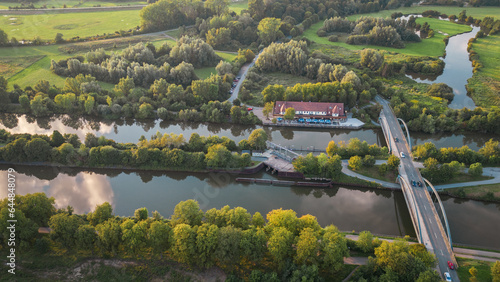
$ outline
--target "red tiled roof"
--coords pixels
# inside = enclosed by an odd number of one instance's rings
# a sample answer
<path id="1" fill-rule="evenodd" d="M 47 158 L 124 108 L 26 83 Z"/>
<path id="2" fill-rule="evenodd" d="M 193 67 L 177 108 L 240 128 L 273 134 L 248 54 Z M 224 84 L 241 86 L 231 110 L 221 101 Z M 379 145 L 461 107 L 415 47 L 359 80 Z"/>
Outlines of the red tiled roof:
<path id="1" fill-rule="evenodd" d="M 297 111 L 305 111 L 326 112 L 326 116 L 332 116 L 332 114 L 337 114 L 340 116 L 344 115 L 344 103 L 334 103 L 312 102 L 304 102 L 282 101 L 276 101 L 273 111 L 273 115 L 279 115 L 283 112 L 288 108 L 293 108 Z"/>

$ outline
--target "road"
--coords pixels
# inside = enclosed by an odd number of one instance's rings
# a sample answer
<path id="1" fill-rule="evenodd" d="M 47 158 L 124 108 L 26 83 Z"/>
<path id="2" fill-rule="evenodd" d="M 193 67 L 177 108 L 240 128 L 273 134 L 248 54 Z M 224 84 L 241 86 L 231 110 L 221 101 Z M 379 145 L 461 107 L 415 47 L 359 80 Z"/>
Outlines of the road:
<path id="1" fill-rule="evenodd" d="M 386 130 L 389 129 L 390 134 L 388 140 L 393 153 L 400 158 L 399 174 L 406 182 L 401 185 L 411 214 L 413 211 L 412 219 L 417 232 L 421 229 L 419 241 L 426 246 L 428 250 L 434 253 L 438 261 L 437 270 L 442 276 L 444 272 L 449 272 L 453 281 L 459 281 L 457 273 L 448 269 L 447 262 L 450 261 L 456 263 L 451 247 L 432 200 L 425 187 L 425 183 L 419 171 L 414 165 L 412 155 L 405 136 L 397 119 L 391 109 L 387 101 L 377 97 L 377 101 L 383 106 L 380 117 L 380 123 Z M 411 185 L 412 181 L 420 181 L 424 187 L 415 187 Z M 401 157 L 402 152 L 406 157 Z M 394 141 L 397 137 L 398 142 Z"/>
<path id="2" fill-rule="evenodd" d="M 239 91 L 243 83 L 250 68 L 252 68 L 260 55 L 262 51 L 255 56 L 255 57 L 252 62 L 249 63 L 242 66 L 237 76 L 241 77 L 240 78 L 232 94 L 228 99 L 228 101 L 233 102 L 238 96 Z"/>

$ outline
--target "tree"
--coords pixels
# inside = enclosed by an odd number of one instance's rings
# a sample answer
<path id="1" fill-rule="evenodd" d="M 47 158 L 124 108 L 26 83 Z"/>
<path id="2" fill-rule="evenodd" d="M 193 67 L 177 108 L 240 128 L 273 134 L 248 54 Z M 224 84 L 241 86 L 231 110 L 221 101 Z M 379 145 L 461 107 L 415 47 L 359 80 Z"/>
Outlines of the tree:
<path id="1" fill-rule="evenodd" d="M 144 221 L 140 221 L 136 223 L 131 219 L 127 219 L 121 224 L 122 234 L 122 239 L 124 243 L 128 250 L 132 251 L 132 253 L 137 255 L 140 250 L 146 246 L 147 242 L 147 232 L 148 222 Z"/>
<path id="2" fill-rule="evenodd" d="M 258 149 L 262 150 L 266 148 L 266 141 L 268 140 L 268 136 L 266 132 L 261 128 L 260 129 L 256 129 L 252 131 L 252 132 L 248 138 L 248 144 L 250 145 L 251 149 L 260 150 Z"/>
<path id="3" fill-rule="evenodd" d="M 94 212 L 90 212 L 87 216 L 87 220 L 94 226 L 105 222 L 109 219 L 113 217 L 113 211 L 112 206 L 108 203 L 110 202 L 104 202 L 104 203 L 100 205 L 96 205 Z"/>
<path id="4" fill-rule="evenodd" d="M 228 9 L 229 1 L 227 0 L 208 0 L 206 1 L 205 2 L 205 7 L 212 11 L 215 15 L 219 15 L 219 16 L 225 13 Z"/>
<path id="5" fill-rule="evenodd" d="M 48 198 L 45 193 L 34 193 L 30 194 L 27 194 L 23 196 L 17 195 L 16 198 L 17 202 L 16 203 L 18 209 L 22 210 L 25 216 L 31 220 L 39 226 L 47 226 L 50 218 L 54 215 L 55 211 L 56 211 L 54 205 L 56 200 L 52 197 Z"/>
<path id="6" fill-rule="evenodd" d="M 137 115 L 137 118 L 143 119 L 147 118 L 151 118 L 154 117 L 154 109 L 152 105 L 148 103 L 142 103 L 140 107 L 139 108 Z"/>
<path id="7" fill-rule="evenodd" d="M 275 229 L 283 227 L 294 234 L 298 234 L 298 219 L 294 210 L 284 210 L 280 208 L 280 209 L 270 211 L 266 216 L 268 222 L 265 228 L 268 233 L 271 233 Z"/>
<path id="8" fill-rule="evenodd" d="M 1 46 L 9 44 L 8 43 L 8 36 L 1 28 L 0 31 L 0 44 Z"/>
<path id="9" fill-rule="evenodd" d="M 474 177 L 481 176 L 483 173 L 483 167 L 481 163 L 473 163 L 475 164 L 471 164 L 468 171 L 471 176 L 476 176 Z"/>
<path id="10" fill-rule="evenodd" d="M 363 160 L 363 165 L 367 167 L 373 167 L 375 165 L 376 161 L 374 157 L 370 155 L 365 155 L 364 159 Z"/>
<path id="11" fill-rule="evenodd" d="M 144 207 L 135 210 L 134 215 L 135 219 L 138 221 L 146 220 L 148 217 L 148 209 Z"/>
<path id="12" fill-rule="evenodd" d="M 235 264 L 239 262 L 240 258 L 239 249 L 241 237 L 241 230 L 230 225 L 229 226 L 223 227 L 219 229 L 218 245 L 215 254 L 217 260 L 224 264 Z"/>
<path id="13" fill-rule="evenodd" d="M 54 147 L 58 147 L 62 145 L 65 141 L 64 137 L 63 136 L 59 131 L 55 130 L 51 136 L 51 143 L 50 145 Z"/>
<path id="14" fill-rule="evenodd" d="M 251 261 L 256 262 L 261 261 L 264 256 L 266 252 L 266 246 L 267 240 L 265 232 L 261 229 L 252 228 L 242 232 L 240 243 L 241 255 Z"/>
<path id="15" fill-rule="evenodd" d="M 384 62 L 384 55 L 372 49 L 363 49 L 361 52 L 361 65 L 370 69 L 374 71 L 378 70 L 383 64 Z"/>
<path id="16" fill-rule="evenodd" d="M 28 160 L 33 162 L 42 161 L 50 161 L 51 151 L 52 149 L 49 143 L 43 139 L 39 138 L 33 138 L 33 139 L 27 142 L 24 149 L 26 155 Z"/>
<path id="17" fill-rule="evenodd" d="M 421 272 L 416 281 L 417 282 L 438 282 L 442 281 L 440 276 L 438 272 L 430 269 L 423 272 Z"/>
<path id="18" fill-rule="evenodd" d="M 55 38 L 55 42 L 58 44 L 62 43 L 66 40 L 63 39 L 63 34 L 61 33 L 57 33 Z"/>
<path id="19" fill-rule="evenodd" d="M 91 250 L 92 254 L 95 246 L 95 242 L 97 241 L 97 235 L 94 226 L 86 224 L 87 225 L 80 225 L 77 230 L 75 235 L 76 237 L 76 243 L 77 247 L 81 250 Z"/>
<path id="20" fill-rule="evenodd" d="M 469 270 L 470 275 L 475 278 L 477 276 L 478 272 L 478 271 L 473 265 Z"/>
<path id="21" fill-rule="evenodd" d="M 284 119 L 289 120 L 293 120 L 295 117 L 296 112 L 295 109 L 290 107 L 285 110 Z"/>
<path id="22" fill-rule="evenodd" d="M 204 223 L 197 228 L 196 243 L 197 265 L 205 268 L 209 268 L 215 264 L 215 253 L 217 249 L 219 242 L 219 229 L 217 225 Z"/>
<path id="23" fill-rule="evenodd" d="M 207 166 L 210 167 L 228 167 L 232 158 L 231 152 L 222 144 L 217 144 L 208 148 L 208 152 L 206 155 Z"/>
<path id="24" fill-rule="evenodd" d="M 392 156 L 389 156 L 387 163 L 389 169 L 394 170 L 396 170 L 400 163 L 400 159 L 394 155 L 390 155 Z"/>
<path id="25" fill-rule="evenodd" d="M 122 235 L 120 225 L 118 221 L 113 218 L 111 218 L 106 221 L 102 223 L 97 225 L 96 228 L 98 235 L 98 239 L 97 244 L 102 251 L 107 251 L 114 255 L 118 249 L 119 246 L 122 240 Z"/>
<path id="26" fill-rule="evenodd" d="M 171 225 L 175 226 L 179 224 L 187 224 L 191 226 L 200 225 L 203 217 L 203 211 L 201 211 L 198 202 L 194 200 L 190 199 L 188 200 L 179 202 L 174 209 L 174 213 L 172 216 Z"/>
<path id="27" fill-rule="evenodd" d="M 321 256 L 319 260 L 321 263 L 323 269 L 327 269 L 331 273 L 335 273 L 342 269 L 343 265 L 344 265 L 343 258 L 349 255 L 349 252 L 347 246 L 347 240 L 343 237 L 335 226 L 331 225 L 325 228 L 325 231 L 322 237 L 320 246 L 321 250 Z"/>
<path id="28" fill-rule="evenodd" d="M 226 74 L 232 74 L 232 67 L 231 63 L 221 60 L 217 65 L 216 68 L 217 73 L 219 76 L 223 76 Z"/>
<path id="29" fill-rule="evenodd" d="M 345 74 L 341 81 L 341 84 L 347 84 L 347 83 L 351 84 L 353 88 L 358 90 L 361 86 L 361 81 L 354 71 L 350 71 Z"/>
<path id="30" fill-rule="evenodd" d="M 268 102 L 267 104 L 266 102 L 262 111 L 264 116 L 267 118 L 265 119 L 269 119 L 269 116 L 272 112 L 273 114 L 274 104 L 273 102 Z"/>
<path id="31" fill-rule="evenodd" d="M 362 167 L 363 163 L 363 159 L 361 157 L 357 156 L 353 156 L 349 159 L 348 164 L 350 169 L 354 170 L 358 170 Z"/>
<path id="32" fill-rule="evenodd" d="M 500 261 L 497 261 L 492 265 L 491 270 L 492 281 L 495 282 L 500 282 Z"/>
<path id="33" fill-rule="evenodd" d="M 342 161 L 340 156 L 338 155 L 334 155 L 334 156 L 329 158 L 326 163 L 325 167 L 326 175 L 329 178 L 334 179 L 340 176 L 342 168 Z"/>
<path id="34" fill-rule="evenodd" d="M 263 217 L 259 212 L 255 212 L 255 213 L 252 217 L 252 225 L 257 228 L 260 228 L 264 227 L 265 223 L 265 221 Z"/>
<path id="35" fill-rule="evenodd" d="M 356 246 L 364 252 L 366 253 L 369 252 L 373 251 L 373 235 L 368 231 L 363 231 L 361 232 L 360 232 L 358 240 L 356 242 Z"/>
<path id="36" fill-rule="evenodd" d="M 120 78 L 119 83 L 115 85 L 114 90 L 116 92 L 120 95 L 128 96 L 133 88 L 135 87 L 134 80 L 134 79 L 127 76 L 126 78 Z"/>
<path id="37" fill-rule="evenodd" d="M 161 259 L 163 257 L 163 253 L 169 248 L 169 241 L 172 235 L 171 234 L 172 231 L 170 226 L 166 223 L 159 221 L 154 221 L 151 225 L 147 232 L 148 241 L 152 249 L 155 254 L 160 254 Z"/>
<path id="38" fill-rule="evenodd" d="M 302 230 L 296 244 L 296 251 L 295 262 L 298 264 L 316 264 L 317 260 L 317 255 L 319 250 L 318 233 L 311 228 L 307 227 Z"/>
<path id="39" fill-rule="evenodd" d="M 190 265 L 195 261 L 196 257 L 196 234 L 192 227 L 187 224 L 181 223 L 177 224 L 173 230 L 173 237 L 171 251 L 172 255 L 178 262 L 183 263 Z"/>
<path id="40" fill-rule="evenodd" d="M 281 270 L 284 266 L 287 260 L 292 257 L 293 251 L 292 245 L 294 240 L 294 236 L 292 232 L 283 227 L 279 227 L 274 229 L 273 229 L 272 233 L 268 241 L 268 250 L 277 266 Z"/>
<path id="41" fill-rule="evenodd" d="M 281 20 L 276 18 L 264 18 L 259 22 L 258 29 L 258 34 L 260 39 L 263 44 L 267 45 L 273 42 L 279 37 L 280 33 L 281 33 L 279 29 L 281 25 Z"/>
<path id="42" fill-rule="evenodd" d="M 76 245 L 76 233 L 79 227 L 83 222 L 77 215 L 69 215 L 65 213 L 60 213 L 51 217 L 49 221 L 49 226 L 51 230 L 50 237 L 54 240 L 61 243 L 66 248 L 70 249 Z"/>

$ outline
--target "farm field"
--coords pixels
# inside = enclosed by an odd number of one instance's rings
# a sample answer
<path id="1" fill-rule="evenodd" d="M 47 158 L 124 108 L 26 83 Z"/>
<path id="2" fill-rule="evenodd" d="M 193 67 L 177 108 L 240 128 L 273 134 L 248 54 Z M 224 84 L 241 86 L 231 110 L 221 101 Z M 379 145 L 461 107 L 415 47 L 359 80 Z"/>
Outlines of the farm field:
<path id="1" fill-rule="evenodd" d="M 135 5 L 144 5 L 148 3 L 145 1 L 135 1 L 117 2 L 95 1 L 90 1 L 68 0 L 41 0 L 32 4 L 37 8 L 39 8 L 45 5 L 48 8 L 63 8 L 65 4 L 67 8 L 87 7 L 92 7 L 100 5 L 102 7 L 120 6 Z M 21 4 L 17 1 L 6 1 L 4 2 L 0 2 L 0 9 L 8 9 L 9 6 L 13 7 Z"/>
<path id="2" fill-rule="evenodd" d="M 83 13 L 51 14 L 35 15 L 3 15 L 0 19 L 0 28 L 4 30 L 9 37 L 14 37 L 19 40 L 31 40 L 38 36 L 43 40 L 53 40 L 58 32 L 62 34 L 64 39 L 68 39 L 76 36 L 83 37 L 93 36 L 98 34 L 111 33 L 122 30 L 128 30 L 134 28 L 140 24 L 139 10 L 126 10 L 124 11 L 111 11 Z"/>
<path id="3" fill-rule="evenodd" d="M 361 50 L 365 48 L 370 48 L 403 54 L 417 56 L 432 56 L 437 57 L 443 55 L 445 48 L 445 44 L 443 40 L 446 36 L 436 32 L 434 37 L 425 39 L 418 43 L 405 43 L 406 47 L 401 49 L 372 45 L 351 45 L 344 42 L 330 42 L 327 37 L 319 37 L 316 33 L 319 28 L 323 26 L 323 22 L 318 22 L 310 27 L 309 29 L 304 32 L 304 36 L 310 40 L 317 42 L 315 43 L 339 46 L 351 50 Z M 431 27 L 449 35 L 454 35 L 472 30 L 469 26 L 456 24 L 449 22 L 426 18 L 427 19 L 418 19 L 417 22 L 420 23 L 427 21 Z"/>
<path id="4" fill-rule="evenodd" d="M 476 18 L 483 18 L 487 16 L 496 18 L 500 18 L 500 7 L 461 7 L 439 6 L 417 6 L 413 7 L 404 7 L 392 10 L 385 10 L 373 13 L 359 14 L 346 17 L 350 20 L 354 20 L 358 18 L 363 16 L 382 17 L 390 17 L 392 13 L 396 12 L 400 12 L 404 14 L 410 14 L 415 13 L 419 14 L 427 10 L 435 10 L 445 14 L 450 15 L 454 14 L 458 16 L 461 11 L 466 10 L 468 16 L 472 16 Z"/>

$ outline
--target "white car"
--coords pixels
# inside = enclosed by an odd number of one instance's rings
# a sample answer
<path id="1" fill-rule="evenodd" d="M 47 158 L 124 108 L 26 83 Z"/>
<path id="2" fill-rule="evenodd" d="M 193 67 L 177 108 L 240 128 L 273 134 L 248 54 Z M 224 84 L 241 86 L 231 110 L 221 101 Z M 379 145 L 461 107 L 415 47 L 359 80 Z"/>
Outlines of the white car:
<path id="1" fill-rule="evenodd" d="M 401 158 L 405 158 L 405 156 L 404 152 L 401 152 L 400 154 Z"/>
<path id="2" fill-rule="evenodd" d="M 450 274 L 448 272 L 444 272 L 445 280 L 448 281 L 452 281 L 451 278 Z"/>

